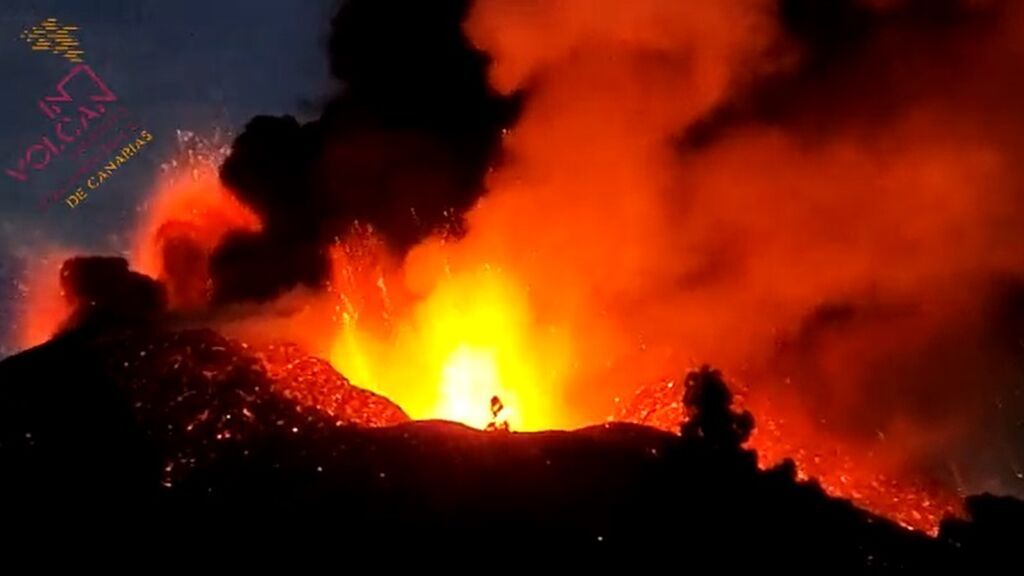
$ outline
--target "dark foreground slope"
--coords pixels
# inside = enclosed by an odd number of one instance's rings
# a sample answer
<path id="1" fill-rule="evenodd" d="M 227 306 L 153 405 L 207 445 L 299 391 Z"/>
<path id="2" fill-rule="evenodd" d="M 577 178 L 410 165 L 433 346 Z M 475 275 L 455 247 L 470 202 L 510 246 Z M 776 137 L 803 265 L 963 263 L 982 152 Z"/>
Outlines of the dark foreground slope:
<path id="1" fill-rule="evenodd" d="M 951 522 L 937 540 L 913 533 L 825 495 L 816 486 L 796 483 L 787 468 L 760 473 L 750 452 L 716 448 L 700 438 L 685 438 L 634 425 L 611 425 L 574 431 L 527 434 L 481 432 L 444 422 L 408 422 L 378 429 L 355 426 L 356 415 L 340 416 L 304 407 L 281 394 L 255 365 L 231 356 L 231 367 L 215 365 L 231 343 L 210 332 L 122 334 L 102 338 L 73 334 L 0 362 L 0 522 L 23 535 L 41 535 L 48 546 L 65 540 L 107 542 L 142 552 L 235 555 L 241 547 L 250 553 L 309 553 L 325 545 L 331 554 L 361 554 L 371 547 L 400 551 L 427 543 L 443 554 L 483 554 L 498 563 L 564 551 L 585 562 L 620 555 L 632 562 L 725 568 L 854 570 L 982 568 L 1006 561 L 1021 537 L 1021 502 L 975 500 L 976 521 Z M 402 415 L 378 400 L 346 393 L 395 421 Z M 154 346 L 166 352 L 152 361 Z"/>

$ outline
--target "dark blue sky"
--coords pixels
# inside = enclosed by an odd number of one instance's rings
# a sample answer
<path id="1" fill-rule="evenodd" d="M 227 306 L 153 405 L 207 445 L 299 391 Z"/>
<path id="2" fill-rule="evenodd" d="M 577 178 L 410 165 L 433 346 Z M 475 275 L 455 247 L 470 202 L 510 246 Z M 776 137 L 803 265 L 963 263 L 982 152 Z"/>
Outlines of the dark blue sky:
<path id="1" fill-rule="evenodd" d="M 176 128 L 205 132 L 219 126 L 237 131 L 255 114 L 293 114 L 303 119 L 318 115 L 317 104 L 334 90 L 328 71 L 326 48 L 330 19 L 337 7 L 337 0 L 4 0 L 0 12 L 0 69 L 3 79 L 0 94 L 0 168 L 15 167 L 23 150 L 53 130 L 35 105 L 72 66 L 70 62 L 54 54 L 31 51 L 19 33 L 49 16 L 79 26 L 78 38 L 85 52 L 84 60 L 108 83 L 120 101 L 156 139 L 74 210 L 60 204 L 40 213 L 37 200 L 74 171 L 61 164 L 36 173 L 24 184 L 3 175 L 0 179 L 0 255 L 40 242 L 108 252 L 125 248 L 123 235 L 134 224 L 150 183 L 174 151 Z"/>

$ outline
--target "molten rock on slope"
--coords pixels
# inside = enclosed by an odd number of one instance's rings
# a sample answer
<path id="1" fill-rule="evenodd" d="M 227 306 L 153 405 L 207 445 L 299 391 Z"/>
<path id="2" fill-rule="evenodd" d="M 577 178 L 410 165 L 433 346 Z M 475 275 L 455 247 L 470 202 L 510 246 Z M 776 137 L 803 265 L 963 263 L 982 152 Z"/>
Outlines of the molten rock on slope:
<path id="1" fill-rule="evenodd" d="M 191 471 L 244 445 L 245 441 L 277 432 L 271 428 L 297 433 L 300 429 L 350 425 L 369 427 L 385 426 L 409 421 L 403 411 L 385 398 L 353 386 L 326 363 L 303 354 L 295 346 L 285 345 L 256 349 L 205 329 L 111 339 L 100 345 L 109 372 L 132 404 L 134 416 L 149 436 L 165 446 L 163 483 L 168 487 Z"/>
<path id="2" fill-rule="evenodd" d="M 275 344 L 254 351 L 263 363 L 269 376 L 273 382 L 274 391 L 300 405 L 315 408 L 339 422 L 371 427 L 387 426 L 409 421 L 408 416 L 396 405 L 387 398 L 354 386 L 326 361 L 307 354 L 293 344 Z"/>
<path id="3" fill-rule="evenodd" d="M 759 405 L 755 411 L 756 425 L 748 445 L 757 452 L 759 465 L 763 470 L 775 466 L 788 458 L 796 464 L 798 478 L 802 480 L 814 479 L 831 496 L 850 500 L 857 506 L 890 519 L 905 527 L 936 535 L 943 517 L 962 515 L 963 505 L 960 497 L 950 490 L 915 479 L 893 478 L 874 470 L 870 456 L 836 443 L 829 450 L 828 439 L 819 435 L 808 437 L 772 410 L 771 405 Z M 639 387 L 632 399 L 621 407 L 616 415 L 616 420 L 640 424 L 678 433 L 685 418 L 682 402 L 682 389 L 674 381 Z M 736 398 L 740 405 L 744 404 L 742 394 Z"/>
<path id="4" fill-rule="evenodd" d="M 190 330 L 134 340 L 131 346 L 126 345 L 115 351 L 113 364 L 121 382 L 127 385 L 132 394 L 141 398 L 167 391 L 178 391 L 184 397 L 203 392 L 214 394 L 218 387 L 245 383 L 237 389 L 238 396 L 244 398 L 251 393 L 254 401 L 257 394 L 264 394 L 263 387 L 296 403 L 300 412 L 303 407 L 314 408 L 333 419 L 337 425 L 355 425 L 368 427 L 387 426 L 410 420 L 399 407 L 383 397 L 355 386 L 333 369 L 327 362 L 306 354 L 292 344 L 278 344 L 259 348 L 227 338 L 208 330 Z"/>

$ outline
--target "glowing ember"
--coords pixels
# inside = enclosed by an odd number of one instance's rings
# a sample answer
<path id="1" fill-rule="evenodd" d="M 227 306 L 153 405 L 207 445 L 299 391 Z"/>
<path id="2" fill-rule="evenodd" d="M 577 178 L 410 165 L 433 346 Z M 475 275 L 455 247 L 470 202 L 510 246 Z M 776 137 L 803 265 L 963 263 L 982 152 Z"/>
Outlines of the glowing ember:
<path id="1" fill-rule="evenodd" d="M 356 425 L 366 427 L 388 426 L 408 421 L 408 417 L 396 406 L 385 398 L 354 386 L 322 360 L 309 356 L 292 345 L 282 344 L 253 346 L 227 338 L 208 330 L 189 330 L 141 336 L 122 341 L 112 340 L 104 345 L 115 347 L 104 351 L 109 371 L 140 405 L 143 411 L 154 410 L 170 413 L 178 411 L 186 398 L 198 421 L 202 421 L 221 394 L 238 406 L 239 420 L 258 405 L 282 397 L 300 406 L 317 410 L 339 425 Z M 172 401 L 167 401 L 166 395 L 180 395 Z M 216 432 L 233 433 L 225 428 Z"/>
<path id="2" fill-rule="evenodd" d="M 848 499 L 860 507 L 893 520 L 905 527 L 926 532 L 933 535 L 937 534 L 940 521 L 946 516 L 963 516 L 962 499 L 950 490 L 904 478 L 894 479 L 875 469 L 869 454 L 854 451 L 816 431 L 806 431 L 774 411 L 770 404 L 760 403 L 754 410 L 756 425 L 749 444 L 758 454 L 759 466 L 763 469 L 771 468 L 789 457 L 796 464 L 798 480 L 816 480 L 827 493 L 835 497 Z M 680 387 L 670 380 L 657 385 L 640 387 L 630 402 L 620 407 L 616 419 L 650 426 L 677 433 L 684 418 Z M 738 404 L 743 405 L 743 396 L 737 396 Z"/>
<path id="3" fill-rule="evenodd" d="M 349 381 L 339 374 L 325 361 L 306 354 L 294 345 L 276 344 L 252 350 L 254 354 L 262 361 L 276 393 L 301 405 L 314 408 L 328 415 L 340 423 L 356 423 L 361 426 L 386 426 L 408 421 L 408 417 L 390 401 L 380 396 L 355 387 Z"/>

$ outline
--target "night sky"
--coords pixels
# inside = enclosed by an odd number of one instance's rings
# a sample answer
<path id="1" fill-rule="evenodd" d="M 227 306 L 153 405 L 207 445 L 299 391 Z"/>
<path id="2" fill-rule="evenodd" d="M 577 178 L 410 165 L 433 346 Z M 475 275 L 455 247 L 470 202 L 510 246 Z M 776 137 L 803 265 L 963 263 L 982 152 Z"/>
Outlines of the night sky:
<path id="1" fill-rule="evenodd" d="M 211 2 L 196 0 L 110 0 L 85 2 L 68 0 L 5 0 L 0 19 L 0 62 L 4 89 L 0 94 L 0 160 L 5 168 L 13 168 L 26 147 L 53 130 L 35 105 L 74 64 L 56 54 L 32 51 L 19 34 L 49 16 L 79 27 L 77 34 L 86 61 L 117 95 L 119 101 L 155 139 L 76 209 L 57 203 L 44 212 L 36 204 L 56 183 L 74 172 L 65 164 L 34 173 L 28 182 L 18 182 L 4 175 L 0 189 L 0 253 L 6 257 L 40 243 L 73 247 L 83 251 L 123 251 L 125 235 L 144 208 L 147 192 L 162 163 L 168 161 L 176 148 L 175 129 L 193 130 L 202 136 L 221 126 L 237 133 L 251 117 L 259 113 L 292 114 L 302 119 L 317 115 L 319 104 L 332 89 L 325 47 L 329 31 L 329 18 L 336 10 L 336 2 L 290 2 L 286 0 L 231 0 Z"/>

